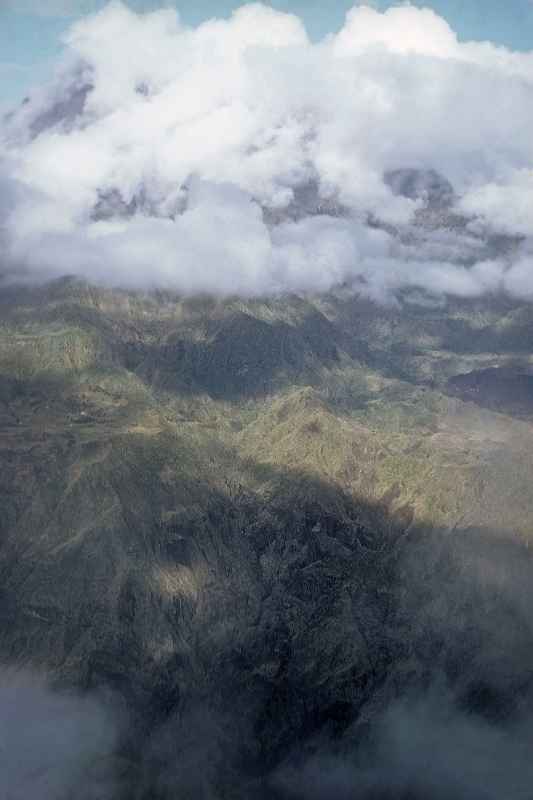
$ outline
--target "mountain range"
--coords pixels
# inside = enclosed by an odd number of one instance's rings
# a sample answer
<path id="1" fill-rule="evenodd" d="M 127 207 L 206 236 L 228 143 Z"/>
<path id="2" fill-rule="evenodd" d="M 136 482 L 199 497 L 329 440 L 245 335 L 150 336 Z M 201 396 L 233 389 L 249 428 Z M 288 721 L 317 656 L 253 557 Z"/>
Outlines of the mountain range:
<path id="1" fill-rule="evenodd" d="M 87 798 L 422 798 L 525 798 L 532 778 L 524 733 L 533 696 L 529 654 L 532 644 L 533 406 L 532 305 L 501 298 L 417 302 L 411 293 L 395 306 L 379 306 L 342 288 L 328 294 L 297 294 L 251 300 L 105 289 L 67 278 L 39 287 L 5 287 L 0 300 L 0 640 L 3 665 L 46 673 L 58 690 L 106 697 L 120 731 L 114 752 L 83 766 Z M 498 766 L 490 787 L 479 778 Z M 510 776 L 506 746 L 517 760 Z"/>

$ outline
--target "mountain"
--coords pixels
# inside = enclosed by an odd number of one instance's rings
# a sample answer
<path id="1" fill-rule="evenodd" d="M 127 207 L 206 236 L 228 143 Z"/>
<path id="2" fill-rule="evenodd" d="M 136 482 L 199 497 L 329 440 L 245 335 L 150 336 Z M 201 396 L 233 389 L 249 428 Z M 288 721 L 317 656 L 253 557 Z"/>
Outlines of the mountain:
<path id="1" fill-rule="evenodd" d="M 0 301 L 0 635 L 2 664 L 45 671 L 62 690 L 107 694 L 124 719 L 118 749 L 103 763 L 88 765 L 87 797 L 154 798 L 353 797 L 355 781 L 363 798 L 523 797 L 532 779 L 521 726 L 531 704 L 532 590 L 533 471 L 532 306 L 499 298 L 419 304 L 409 295 L 396 307 L 381 307 L 341 289 L 328 295 L 296 295 L 252 300 L 101 289 L 71 278 L 41 287 L 4 289 Z M 484 769 L 508 752 L 502 743 L 494 756 L 491 736 L 511 743 L 517 760 L 512 782 L 503 761 L 490 789 L 460 759 Z M 408 699 L 406 730 L 384 753 L 383 724 L 395 736 L 399 703 Z M 433 702 L 451 709 L 447 718 L 424 715 Z M 411 175 L 392 179 L 411 192 Z M 427 743 L 438 737 L 438 753 Z M 421 766 L 431 757 L 433 772 Z"/>

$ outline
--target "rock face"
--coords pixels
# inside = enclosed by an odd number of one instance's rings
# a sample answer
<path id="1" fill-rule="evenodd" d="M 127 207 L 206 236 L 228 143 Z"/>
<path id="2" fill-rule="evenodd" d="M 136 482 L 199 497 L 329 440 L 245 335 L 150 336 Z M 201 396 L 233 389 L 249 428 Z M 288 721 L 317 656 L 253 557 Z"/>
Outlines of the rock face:
<path id="1" fill-rule="evenodd" d="M 81 81 L 71 85 L 63 96 L 54 101 L 33 119 L 29 127 L 31 135 L 35 137 L 52 128 L 59 126 L 68 131 L 73 127 L 77 120 L 83 113 L 88 96 L 94 90 L 91 82 Z"/>
<path id="2" fill-rule="evenodd" d="M 87 789 L 89 798 L 328 798 L 332 796 L 373 798 L 526 797 L 533 776 L 526 757 L 532 692 L 530 668 L 533 565 L 528 541 L 533 525 L 533 428 L 529 409 L 517 417 L 505 404 L 493 411 L 450 389 L 454 375 L 470 373 L 472 382 L 484 370 L 527 368 L 533 321 L 531 306 L 462 303 L 443 308 L 384 309 L 340 296 L 248 302 L 105 291 L 67 280 L 38 290 L 9 290 L 1 298 L 0 367 L 0 645 L 3 665 L 45 670 L 59 687 L 111 694 L 127 718 L 117 750 L 101 769 L 113 775 L 112 789 Z M 491 789 L 480 779 L 497 764 Z"/>
<path id="3" fill-rule="evenodd" d="M 435 170 L 431 169 L 399 168 L 388 172 L 385 176 L 385 181 L 395 194 L 414 200 L 422 200 L 426 207 L 435 210 L 448 208 L 453 202 L 455 196 L 453 187 L 447 179 Z"/>

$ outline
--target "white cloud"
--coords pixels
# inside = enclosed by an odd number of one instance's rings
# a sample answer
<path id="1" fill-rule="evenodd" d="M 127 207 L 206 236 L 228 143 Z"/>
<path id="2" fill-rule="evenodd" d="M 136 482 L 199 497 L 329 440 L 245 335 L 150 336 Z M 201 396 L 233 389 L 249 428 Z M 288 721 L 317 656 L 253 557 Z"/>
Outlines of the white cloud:
<path id="1" fill-rule="evenodd" d="M 504 286 L 509 293 L 515 296 L 522 297 L 529 300 L 533 300 L 533 254 L 528 256 L 525 256 L 512 265 L 512 266 L 506 273 L 504 277 Z"/>
<path id="2" fill-rule="evenodd" d="M 431 11 L 402 5 L 381 13 L 367 6 L 354 7 L 338 35 L 312 45 L 299 18 L 255 3 L 242 8 L 228 20 L 212 20 L 194 29 L 185 27 L 171 9 L 140 15 L 117 2 L 75 23 L 66 36 L 68 54 L 51 85 L 42 89 L 4 127 L 0 143 L 4 174 L 20 187 L 4 215 L 4 260 L 25 275 L 45 277 L 71 272 L 109 283 L 173 286 L 184 291 L 238 291 L 249 294 L 298 289 L 324 290 L 340 282 L 352 282 L 376 298 L 387 299 L 401 287 L 467 296 L 503 290 L 522 295 L 533 278 L 523 254 L 496 257 L 488 252 L 481 235 L 489 228 L 512 236 L 532 237 L 533 139 L 533 54 L 517 54 L 489 44 L 460 43 L 446 22 Z M 458 194 L 457 211 L 473 218 L 467 229 L 445 230 L 453 216 L 441 208 L 441 229 L 416 227 L 412 220 L 424 201 L 396 195 L 384 179 L 386 172 L 405 167 L 434 169 L 448 177 Z M 275 216 L 281 224 L 267 224 Z"/>
<path id="3" fill-rule="evenodd" d="M 408 5 L 393 7 L 385 13 L 381 13 L 367 4 L 353 8 L 347 15 L 345 26 L 334 39 L 334 51 L 336 55 L 351 56 L 362 53 L 370 46 L 381 46 L 391 52 L 403 54 L 416 53 L 441 57 L 454 57 L 458 49 L 458 40 L 448 23 L 433 11 L 426 8 L 421 9 Z"/>
<path id="4" fill-rule="evenodd" d="M 503 174 L 498 180 L 475 187 L 462 198 L 461 207 L 468 214 L 479 214 L 493 226 L 506 233 L 533 236 L 533 169 L 524 169 L 513 170 L 510 174 Z"/>

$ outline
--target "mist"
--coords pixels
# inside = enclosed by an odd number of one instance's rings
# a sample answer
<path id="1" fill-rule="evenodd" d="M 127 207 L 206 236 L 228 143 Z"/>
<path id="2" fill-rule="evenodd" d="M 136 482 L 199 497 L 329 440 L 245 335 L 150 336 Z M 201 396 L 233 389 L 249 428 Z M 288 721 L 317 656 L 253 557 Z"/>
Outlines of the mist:
<path id="1" fill-rule="evenodd" d="M 461 43 L 446 21 L 430 10 L 401 5 L 382 13 L 366 6 L 354 6 L 340 31 L 313 45 L 299 17 L 257 3 L 242 7 L 228 20 L 209 20 L 195 28 L 184 26 L 173 9 L 137 14 L 117 0 L 74 23 L 65 37 L 65 51 L 51 83 L 35 88 L 21 106 L 5 116 L 0 127 L 0 256 L 4 281 L 40 282 L 69 273 L 103 285 L 138 288 L 167 287 L 186 293 L 207 292 L 253 296 L 294 291 L 325 291 L 343 284 L 380 302 L 393 302 L 399 291 L 412 288 L 426 295 L 468 297 L 501 292 L 520 298 L 533 296 L 531 192 L 533 188 L 533 54 L 512 52 L 488 43 Z"/>
<path id="2" fill-rule="evenodd" d="M 239 636 L 231 635 L 217 655 L 213 655 L 214 620 L 194 619 L 194 626 L 201 645 L 193 657 L 206 665 L 206 674 L 177 675 L 165 667 L 137 697 L 130 687 L 142 685 L 141 675 L 131 674 L 126 695 L 113 694 L 104 681 L 83 695 L 60 687 L 63 681 L 24 671 L 2 670 L 0 685 L 0 784 L 6 800 L 149 800 L 218 800 L 224 796 L 247 800 L 389 800 L 502 800 L 523 800 L 529 796 L 533 778 L 531 748 L 533 695 L 530 669 L 533 562 L 527 548 L 514 537 L 465 529 L 446 536 L 443 531 L 413 533 L 396 550 L 391 542 L 370 564 L 360 566 L 352 641 L 345 642 L 363 675 L 343 678 L 343 656 L 321 637 L 320 658 L 335 656 L 326 688 L 313 680 L 311 655 L 312 623 L 304 640 L 292 640 L 286 677 L 266 682 L 262 666 L 274 657 L 269 637 L 246 622 L 246 610 L 237 611 Z M 346 626 L 346 620 L 328 617 L 328 626 Z M 334 711 L 344 697 L 350 713 Z M 271 622 L 282 627 L 288 610 Z M 363 640 L 357 637 L 362 625 L 366 632 Z"/>
<path id="3" fill-rule="evenodd" d="M 460 709 L 451 694 L 436 685 L 423 697 L 406 698 L 390 707 L 376 723 L 372 743 L 350 757 L 319 755 L 300 766 L 282 770 L 274 777 L 273 784 L 288 797 L 309 800 L 365 800 L 377 798 L 381 800 L 396 800 L 400 798 L 442 800 L 493 800 L 525 798 L 529 796 L 533 772 L 530 755 L 531 725 L 505 726 L 499 727 Z"/>
<path id="4" fill-rule="evenodd" d="M 7 800 L 67 800 L 74 796 L 83 800 L 94 800 L 111 797 L 120 785 L 115 765 L 110 762 L 118 740 L 120 712 L 102 697 L 85 697 L 78 693 L 53 690 L 48 676 L 29 671 L 3 668 L 0 672 L 0 778 L 1 796 Z"/>

